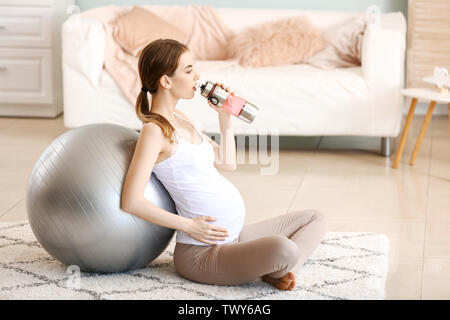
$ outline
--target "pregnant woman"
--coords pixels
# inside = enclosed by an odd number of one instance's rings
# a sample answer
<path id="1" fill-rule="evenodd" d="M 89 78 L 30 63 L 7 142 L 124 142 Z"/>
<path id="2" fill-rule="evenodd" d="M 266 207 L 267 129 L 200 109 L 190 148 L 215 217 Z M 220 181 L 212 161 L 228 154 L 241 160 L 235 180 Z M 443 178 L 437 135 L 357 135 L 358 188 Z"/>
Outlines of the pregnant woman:
<path id="1" fill-rule="evenodd" d="M 320 243 L 326 232 L 326 222 L 324 216 L 316 210 L 303 210 L 292 212 L 254 224 L 244 226 L 246 209 L 241 195 L 232 183 L 220 174 L 218 170 L 236 170 L 236 150 L 230 113 L 208 103 L 217 112 L 221 135 L 220 146 L 192 125 L 192 121 L 175 107 L 179 99 L 193 99 L 199 75 L 195 70 L 193 57 L 187 46 L 172 39 L 158 39 L 147 45 L 140 54 L 138 66 L 142 87 L 136 102 L 136 114 L 143 123 L 134 154 L 127 173 L 122 192 L 121 205 L 123 210 L 158 225 L 177 230 L 174 262 L 177 272 L 185 278 L 201 283 L 221 285 L 239 285 L 259 278 L 282 290 L 292 290 L 297 282 L 295 274 Z M 175 202 L 178 215 L 162 209 L 153 204 L 144 197 L 144 192 L 153 171 Z M 148 94 L 151 94 L 151 107 L 149 103 Z M 222 88 L 230 92 L 222 83 Z"/>

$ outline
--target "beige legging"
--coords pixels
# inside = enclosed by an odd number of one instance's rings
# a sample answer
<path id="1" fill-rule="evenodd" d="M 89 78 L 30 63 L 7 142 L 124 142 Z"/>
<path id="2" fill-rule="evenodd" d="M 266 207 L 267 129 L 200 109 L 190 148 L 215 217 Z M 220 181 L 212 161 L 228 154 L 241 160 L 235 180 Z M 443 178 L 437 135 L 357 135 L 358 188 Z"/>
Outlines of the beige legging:
<path id="1" fill-rule="evenodd" d="M 180 243 L 176 243 L 174 254 L 174 262 L 177 272 L 186 279 L 201 283 L 220 285 L 237 285 L 252 281 L 264 275 L 268 275 L 275 278 L 280 278 L 290 271 L 297 273 L 307 259 L 319 245 L 327 230 L 327 225 L 323 214 L 315 210 L 299 210 L 249 225 L 244 226 L 238 238 L 233 242 L 220 245 L 196 245 Z"/>

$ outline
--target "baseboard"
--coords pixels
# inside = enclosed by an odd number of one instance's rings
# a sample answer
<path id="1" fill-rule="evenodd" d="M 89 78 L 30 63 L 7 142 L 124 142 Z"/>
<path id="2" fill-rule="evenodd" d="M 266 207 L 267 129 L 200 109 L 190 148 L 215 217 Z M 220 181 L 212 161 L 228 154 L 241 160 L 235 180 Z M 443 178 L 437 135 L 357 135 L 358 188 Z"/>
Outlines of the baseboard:
<path id="1" fill-rule="evenodd" d="M 58 105 L 32 104 L 23 104 L 25 105 L 17 104 L 0 104 L 0 117 L 14 117 L 37 118 L 55 118 L 62 114 L 63 110 L 62 105 Z"/>

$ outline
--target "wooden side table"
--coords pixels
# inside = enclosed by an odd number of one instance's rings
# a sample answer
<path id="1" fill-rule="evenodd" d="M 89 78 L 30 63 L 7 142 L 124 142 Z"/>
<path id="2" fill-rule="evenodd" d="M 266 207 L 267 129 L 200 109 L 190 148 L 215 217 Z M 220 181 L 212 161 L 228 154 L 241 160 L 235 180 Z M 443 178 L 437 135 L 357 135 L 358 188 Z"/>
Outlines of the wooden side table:
<path id="1" fill-rule="evenodd" d="M 410 160 L 410 165 L 414 165 L 415 159 L 418 153 L 427 128 L 432 116 L 433 111 L 437 102 L 444 103 L 448 103 L 449 113 L 449 136 L 450 134 L 450 94 L 444 95 L 430 89 L 420 88 L 408 88 L 401 91 L 404 96 L 412 97 L 412 99 L 410 107 L 402 133 L 397 153 L 394 161 L 393 168 L 398 168 L 399 163 L 403 152 L 407 136 L 412 120 L 418 99 L 422 99 L 430 101 L 425 118 Z"/>

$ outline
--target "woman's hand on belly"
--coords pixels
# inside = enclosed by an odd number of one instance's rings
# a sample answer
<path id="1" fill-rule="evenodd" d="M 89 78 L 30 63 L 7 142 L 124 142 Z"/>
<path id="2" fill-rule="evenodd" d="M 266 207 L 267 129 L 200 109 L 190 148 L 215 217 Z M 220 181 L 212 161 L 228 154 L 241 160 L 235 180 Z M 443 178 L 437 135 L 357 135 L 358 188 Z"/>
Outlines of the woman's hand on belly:
<path id="1" fill-rule="evenodd" d="M 198 216 L 200 217 L 193 218 L 189 220 L 189 224 L 186 226 L 186 230 L 182 230 L 186 233 L 192 238 L 198 241 L 213 245 L 218 243 L 215 241 L 225 241 L 228 236 L 229 236 L 228 232 L 225 228 L 208 223 L 207 221 L 216 221 L 216 218 L 209 216 Z"/>

